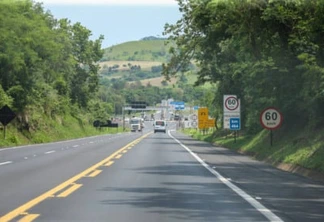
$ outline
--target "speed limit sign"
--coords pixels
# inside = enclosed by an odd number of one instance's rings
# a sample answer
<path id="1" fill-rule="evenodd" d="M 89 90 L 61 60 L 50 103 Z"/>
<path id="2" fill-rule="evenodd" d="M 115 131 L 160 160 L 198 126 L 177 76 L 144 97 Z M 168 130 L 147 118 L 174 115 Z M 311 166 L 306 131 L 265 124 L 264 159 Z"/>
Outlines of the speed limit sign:
<path id="1" fill-rule="evenodd" d="M 230 96 L 226 98 L 225 101 L 225 108 L 229 111 L 233 111 L 237 109 L 238 109 L 239 105 L 239 102 L 237 98 L 233 96 Z"/>
<path id="2" fill-rule="evenodd" d="M 279 128 L 281 126 L 283 118 L 282 114 L 275 108 L 273 107 L 269 107 L 262 111 L 262 112 L 260 116 L 260 121 L 263 127 L 267 129 L 272 130 Z"/>

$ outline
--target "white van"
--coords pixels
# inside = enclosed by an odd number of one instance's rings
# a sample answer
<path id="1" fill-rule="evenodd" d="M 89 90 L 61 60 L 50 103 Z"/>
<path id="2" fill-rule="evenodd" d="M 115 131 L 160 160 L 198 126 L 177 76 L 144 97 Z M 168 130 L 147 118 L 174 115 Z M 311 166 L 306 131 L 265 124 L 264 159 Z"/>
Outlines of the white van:
<path id="1" fill-rule="evenodd" d="M 153 124 L 154 128 L 154 133 L 158 132 L 162 132 L 166 133 L 166 129 L 167 123 L 165 120 L 155 120 Z"/>

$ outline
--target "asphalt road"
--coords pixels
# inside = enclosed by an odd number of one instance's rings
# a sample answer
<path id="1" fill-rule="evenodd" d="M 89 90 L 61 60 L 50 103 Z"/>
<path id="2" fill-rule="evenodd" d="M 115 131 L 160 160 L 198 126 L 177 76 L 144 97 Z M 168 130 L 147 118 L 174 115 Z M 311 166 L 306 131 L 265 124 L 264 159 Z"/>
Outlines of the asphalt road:
<path id="1" fill-rule="evenodd" d="M 0 150 L 0 221 L 115 221 L 136 221 L 140 222 L 179 221 L 324 221 L 324 185 L 306 178 L 281 171 L 237 153 L 202 142 L 197 141 L 173 130 L 166 133 L 152 133 L 151 125 L 148 121 L 144 133 L 124 133 L 49 144 Z M 175 123 L 169 123 L 169 130 L 175 129 Z"/>

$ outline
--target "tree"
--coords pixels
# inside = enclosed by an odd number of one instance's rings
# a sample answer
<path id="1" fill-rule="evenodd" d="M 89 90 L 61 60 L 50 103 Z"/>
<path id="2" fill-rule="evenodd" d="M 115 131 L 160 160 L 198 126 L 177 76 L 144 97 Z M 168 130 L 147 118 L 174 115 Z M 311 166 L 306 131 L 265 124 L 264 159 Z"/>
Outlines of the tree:
<path id="1" fill-rule="evenodd" d="M 95 62 L 100 60 L 103 55 L 103 51 L 101 48 L 101 43 L 103 39 L 103 36 L 100 36 L 98 40 L 93 41 L 89 40 L 91 33 L 91 31 L 87 29 L 79 23 L 77 23 L 72 26 L 71 30 L 73 34 L 72 37 L 72 43 L 73 49 L 72 53 L 76 61 L 75 68 L 75 76 L 72 80 L 71 85 L 71 95 L 72 101 L 78 104 L 82 107 L 86 107 L 89 100 L 95 97 L 91 96 L 97 91 L 98 87 L 98 77 L 99 65 L 96 65 Z"/>
<path id="2" fill-rule="evenodd" d="M 96 97 L 96 93 L 98 89 L 98 72 L 99 68 L 95 63 L 101 59 L 103 52 L 101 48 L 102 35 L 98 39 L 93 41 L 89 39 L 91 32 L 79 23 L 73 25 L 66 19 L 56 20 L 49 12 L 45 12 L 41 4 L 30 0 L 23 1 L 0 1 L 0 20 L 3 21 L 0 30 L 1 47 L 0 52 L 0 83 L 4 92 L 8 97 L 4 97 L 0 100 L 7 100 L 12 98 L 11 104 L 18 114 L 22 114 L 26 111 L 27 107 L 36 107 L 41 112 L 51 115 L 63 110 L 68 110 L 68 106 L 72 106 L 71 102 L 82 108 L 86 108 L 90 100 Z"/>
<path id="3" fill-rule="evenodd" d="M 215 96 L 216 107 L 222 107 L 222 95 L 227 94 L 235 94 L 240 98 L 243 105 L 242 115 L 245 126 L 251 131 L 260 130 L 259 121 L 255 117 L 265 106 L 277 106 L 283 113 L 285 117 L 285 123 L 289 125 L 297 123 L 302 124 L 307 123 L 316 116 L 319 126 L 324 120 L 324 113 L 319 111 L 324 107 L 324 94 L 320 89 L 323 85 L 323 68 L 324 62 L 323 57 L 324 53 L 323 38 L 319 37 L 323 34 L 324 28 L 320 22 L 323 18 L 324 8 L 324 1 L 285 1 L 277 0 L 269 1 L 247 0 L 237 1 L 233 0 L 225 1 L 202 1 L 178 0 L 179 6 L 183 16 L 175 25 L 165 25 L 165 34 L 170 35 L 169 40 L 176 42 L 177 48 L 169 49 L 172 56 L 168 64 L 163 64 L 163 73 L 167 79 L 181 71 L 186 71 L 191 61 L 195 61 L 198 67 L 198 79 L 195 85 L 200 85 L 206 82 L 217 83 L 218 87 Z"/>
<path id="4" fill-rule="evenodd" d="M 4 105 L 8 105 L 10 107 L 12 106 L 13 100 L 10 96 L 6 94 L 6 93 L 3 89 L 1 85 L 0 86 L 0 107 L 1 109 Z"/>

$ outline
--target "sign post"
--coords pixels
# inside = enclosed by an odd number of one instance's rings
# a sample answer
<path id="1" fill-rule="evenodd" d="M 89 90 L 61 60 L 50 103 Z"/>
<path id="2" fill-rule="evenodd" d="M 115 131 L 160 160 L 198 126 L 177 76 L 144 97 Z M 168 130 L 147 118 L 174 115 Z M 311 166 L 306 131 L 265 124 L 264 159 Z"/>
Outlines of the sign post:
<path id="1" fill-rule="evenodd" d="M 223 111 L 224 109 L 223 116 L 223 128 L 226 129 L 231 129 L 230 124 L 230 119 L 233 118 L 240 118 L 240 100 L 236 98 L 238 97 L 235 95 L 224 95 L 223 102 Z M 234 128 L 233 130 L 235 130 Z"/>
<path id="2" fill-rule="evenodd" d="M 268 107 L 261 112 L 260 119 L 261 124 L 263 127 L 264 128 L 270 130 L 270 143 L 271 147 L 273 143 L 273 133 L 272 131 L 279 128 L 281 126 L 283 119 L 283 117 L 281 113 L 274 107 Z"/>
<path id="3" fill-rule="evenodd" d="M 173 102 L 169 102 L 171 103 L 169 104 L 173 106 L 175 110 L 184 110 L 185 108 L 185 102 L 183 101 L 171 101 Z"/>
<path id="4" fill-rule="evenodd" d="M 234 141 L 236 144 L 237 131 L 240 130 L 241 125 L 240 122 L 240 118 L 230 118 L 230 130 L 234 130 Z"/>
<path id="5" fill-rule="evenodd" d="M 3 124 L 4 128 L 4 139 L 6 139 L 6 128 L 7 124 L 9 124 L 16 116 L 16 114 L 9 108 L 10 107 L 6 105 L 4 106 L 0 109 L 0 122 Z"/>
<path id="6" fill-rule="evenodd" d="M 223 119 L 223 128 L 226 129 L 234 130 L 234 141 L 236 144 L 236 139 L 237 131 L 241 129 L 240 109 L 240 100 L 236 98 L 238 97 L 235 95 L 224 95 L 223 100 L 223 108 L 224 112 Z"/>
<path id="7" fill-rule="evenodd" d="M 207 128 L 208 116 L 208 108 L 199 108 L 198 111 L 198 127 L 199 129 L 203 129 Z"/>

